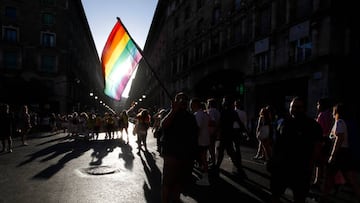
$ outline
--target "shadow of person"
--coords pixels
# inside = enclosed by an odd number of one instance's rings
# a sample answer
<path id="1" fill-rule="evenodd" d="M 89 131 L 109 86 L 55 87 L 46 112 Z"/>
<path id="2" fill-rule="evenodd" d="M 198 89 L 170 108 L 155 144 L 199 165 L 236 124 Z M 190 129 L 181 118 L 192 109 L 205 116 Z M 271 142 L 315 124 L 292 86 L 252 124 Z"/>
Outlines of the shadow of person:
<path id="1" fill-rule="evenodd" d="M 124 167 L 129 170 L 131 170 L 133 167 L 133 161 L 135 157 L 132 151 L 132 146 L 128 144 L 122 144 L 121 147 L 121 152 L 119 154 L 119 159 L 123 159 L 125 163 L 124 162 Z"/>
<path id="2" fill-rule="evenodd" d="M 39 158 L 45 157 L 39 161 L 46 162 L 59 156 L 66 154 L 61 158 L 59 159 L 57 163 L 52 165 L 48 167 L 36 174 L 33 178 L 48 179 L 50 178 L 64 167 L 65 164 L 73 159 L 77 158 L 84 154 L 84 153 L 90 149 L 90 145 L 84 145 L 82 141 L 74 140 L 70 142 L 63 142 L 52 145 L 34 153 L 29 155 L 28 159 L 20 163 L 17 167 L 20 167 L 35 160 Z"/>
<path id="3" fill-rule="evenodd" d="M 45 162 L 57 157 L 63 154 L 68 153 L 72 153 L 74 150 L 83 152 L 89 150 L 89 146 L 85 145 L 83 145 L 81 141 L 75 140 L 74 140 L 70 142 L 61 142 L 47 147 L 31 154 L 27 155 L 28 159 L 23 161 L 16 166 L 20 167 L 35 160 L 39 158 L 44 157 L 41 161 L 41 162 Z"/>
<path id="4" fill-rule="evenodd" d="M 91 160 L 90 165 L 101 165 L 102 163 L 103 158 L 105 157 L 117 147 L 121 147 L 121 143 L 117 140 L 105 140 L 107 141 L 102 140 L 101 141 L 91 142 L 93 143 L 92 146 L 93 150 L 94 150 L 91 155 L 92 159 Z"/>
<path id="5" fill-rule="evenodd" d="M 152 203 L 150 202 L 156 203 L 161 202 L 161 181 L 162 177 L 161 172 L 159 168 L 156 163 L 156 161 L 154 157 L 157 156 L 153 153 L 148 152 L 150 151 L 144 151 L 144 155 L 145 159 L 141 156 L 140 156 L 142 164 L 143 164 L 144 171 L 148 180 L 148 185 L 146 181 L 145 180 L 143 186 L 145 197 L 148 203 Z"/>

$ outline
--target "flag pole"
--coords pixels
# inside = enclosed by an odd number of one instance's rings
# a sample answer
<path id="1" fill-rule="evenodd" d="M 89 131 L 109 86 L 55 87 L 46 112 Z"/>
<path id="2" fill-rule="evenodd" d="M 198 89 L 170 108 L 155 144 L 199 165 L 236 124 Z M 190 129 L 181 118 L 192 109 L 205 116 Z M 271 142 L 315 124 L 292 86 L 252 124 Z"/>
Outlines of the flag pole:
<path id="1" fill-rule="evenodd" d="M 171 101 L 172 99 L 172 98 L 170 94 L 154 70 L 149 63 L 145 57 L 143 52 L 142 50 L 131 36 L 127 29 L 123 24 L 119 17 L 117 17 L 118 22 L 120 23 L 127 33 L 129 37 L 135 45 L 137 49 L 138 49 L 142 56 L 142 60 L 143 58 L 146 64 L 153 74 L 161 87 L 169 98 Z"/>

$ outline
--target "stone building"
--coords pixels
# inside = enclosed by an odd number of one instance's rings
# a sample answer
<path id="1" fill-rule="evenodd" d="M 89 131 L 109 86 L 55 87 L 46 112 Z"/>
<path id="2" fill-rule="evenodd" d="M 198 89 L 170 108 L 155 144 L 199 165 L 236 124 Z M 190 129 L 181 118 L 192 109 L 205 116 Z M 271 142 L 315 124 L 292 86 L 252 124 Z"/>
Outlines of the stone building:
<path id="1" fill-rule="evenodd" d="M 98 108 L 93 98 L 89 97 L 90 91 L 101 98 L 103 86 L 102 76 L 99 58 L 82 5 L 81 0 L 36 0 L 32 1 L 20 0 L 2 0 L 0 6 L 0 16 L 1 33 L 0 48 L 0 102 L 6 102 L 12 105 L 19 105 L 26 104 L 30 106 L 31 110 L 46 113 L 52 112 L 61 113 L 94 109 Z"/>
<path id="2" fill-rule="evenodd" d="M 356 114 L 359 114 L 358 99 L 350 91 L 356 83 L 356 75 L 352 73 L 359 64 L 358 56 L 359 50 L 359 29 L 356 28 L 359 15 L 353 2 L 345 2 L 338 0 L 197 0 L 192 1 L 180 0 L 159 0 L 143 52 L 146 59 L 140 64 L 137 76 L 134 81 L 130 97 L 133 102 L 145 95 L 145 99 L 141 100 L 141 105 L 157 108 L 170 106 L 169 98 L 179 91 L 185 91 L 193 96 L 197 96 L 203 99 L 214 97 L 220 99 L 226 94 L 242 100 L 250 118 L 255 118 L 260 107 L 268 104 L 273 106 L 279 112 L 287 111 L 288 105 L 291 98 L 296 95 L 305 97 L 308 101 L 308 112 L 314 117 L 316 113 L 316 101 L 322 97 L 329 97 L 336 101 L 343 101 L 349 104 Z"/>

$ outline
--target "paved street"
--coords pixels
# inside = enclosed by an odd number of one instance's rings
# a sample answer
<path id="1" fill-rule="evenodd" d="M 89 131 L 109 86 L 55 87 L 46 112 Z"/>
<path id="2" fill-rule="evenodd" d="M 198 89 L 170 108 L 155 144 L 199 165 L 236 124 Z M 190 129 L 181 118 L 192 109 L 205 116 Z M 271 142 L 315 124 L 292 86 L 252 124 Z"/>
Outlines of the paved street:
<path id="1" fill-rule="evenodd" d="M 29 139 L 29 146 L 21 146 L 19 138 L 15 138 L 13 153 L 0 153 L 0 203 L 27 202 L 43 202 L 49 203 L 56 202 L 83 203 L 101 202 L 142 203 L 160 203 L 160 197 L 162 166 L 162 159 L 156 150 L 156 143 L 151 132 L 148 136 L 148 152 L 142 151 L 138 156 L 136 147 L 135 138 L 130 132 L 130 141 L 129 146 L 119 140 L 104 140 L 104 133 L 98 141 L 87 141 L 79 139 L 71 139 L 64 133 L 53 134 L 49 133 L 33 134 Z M 250 160 L 255 152 L 255 148 L 242 146 L 243 162 L 248 179 L 243 179 L 234 174 L 232 165 L 228 158 L 224 159 L 219 177 L 210 177 L 211 186 L 207 187 L 194 185 L 182 198 L 185 203 L 222 202 L 236 202 L 257 203 L 268 202 L 270 194 L 268 190 L 269 175 L 266 171 L 263 163 Z M 348 197 L 340 194 L 341 198 L 337 198 L 335 202 L 352 202 Z M 282 201 L 290 203 L 291 193 L 287 192 Z M 197 178 L 198 172 L 194 170 L 194 182 Z M 346 188 L 339 193 L 349 193 Z M 309 197 L 309 202 L 313 202 Z"/>

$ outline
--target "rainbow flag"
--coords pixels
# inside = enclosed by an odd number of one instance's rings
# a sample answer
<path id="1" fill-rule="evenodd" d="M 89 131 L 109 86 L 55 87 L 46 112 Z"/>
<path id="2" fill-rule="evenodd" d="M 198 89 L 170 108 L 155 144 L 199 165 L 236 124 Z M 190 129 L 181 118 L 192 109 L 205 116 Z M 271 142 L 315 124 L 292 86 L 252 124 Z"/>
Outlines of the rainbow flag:
<path id="1" fill-rule="evenodd" d="M 102 67 L 103 75 L 105 80 L 105 84 L 104 93 L 109 96 L 119 101 L 123 92 L 129 80 L 137 67 L 139 62 L 143 58 L 138 48 L 119 19 L 118 19 L 109 36 L 103 50 L 101 58 Z"/>

